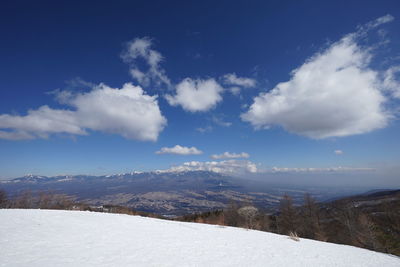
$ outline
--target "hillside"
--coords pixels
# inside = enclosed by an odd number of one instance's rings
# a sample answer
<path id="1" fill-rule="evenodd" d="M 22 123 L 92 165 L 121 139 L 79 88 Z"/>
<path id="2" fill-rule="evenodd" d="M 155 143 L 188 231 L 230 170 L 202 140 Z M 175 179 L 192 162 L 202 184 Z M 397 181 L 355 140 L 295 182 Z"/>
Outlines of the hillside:
<path id="1" fill-rule="evenodd" d="M 20 210 L 2 209 L 0 213 L 0 261 L 2 266 L 267 266 L 400 266 L 400 258 L 393 256 L 344 245 L 339 245 L 303 239 L 298 242 L 290 239 L 286 236 L 245 229 L 199 224 L 178 222 L 124 215 L 73 211 L 31 210 Z"/>
<path id="2" fill-rule="evenodd" d="M 252 220 L 252 229 L 260 230 L 282 234 L 297 233 L 300 237 L 333 243 L 350 245 L 400 256 L 400 190 L 375 190 L 359 195 L 342 198 L 327 202 L 317 202 L 309 195 L 305 195 L 303 203 L 299 206 L 294 205 L 291 197 L 287 195 L 283 197 L 275 213 L 269 215 L 259 211 Z M 234 203 L 222 211 L 215 211 L 196 214 L 190 214 L 180 217 L 180 220 L 188 222 L 198 222 L 216 224 L 221 224 L 238 227 L 247 227 L 249 221 L 244 218 L 240 211 L 242 206 Z"/>

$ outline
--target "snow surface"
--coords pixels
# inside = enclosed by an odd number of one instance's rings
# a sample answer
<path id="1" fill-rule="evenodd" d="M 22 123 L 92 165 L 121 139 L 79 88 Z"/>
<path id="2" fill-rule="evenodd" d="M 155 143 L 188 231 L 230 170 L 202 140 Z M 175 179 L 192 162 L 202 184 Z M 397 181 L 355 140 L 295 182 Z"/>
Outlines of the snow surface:
<path id="1" fill-rule="evenodd" d="M 400 258 L 393 256 L 354 247 L 302 239 L 298 243 L 285 236 L 269 233 L 238 228 L 189 223 L 176 222 L 135 216 L 75 211 L 25 210 L 12 210 L 2 209 L 0 213 L 0 266 L 148 266 L 318 266 L 400 266 Z"/>

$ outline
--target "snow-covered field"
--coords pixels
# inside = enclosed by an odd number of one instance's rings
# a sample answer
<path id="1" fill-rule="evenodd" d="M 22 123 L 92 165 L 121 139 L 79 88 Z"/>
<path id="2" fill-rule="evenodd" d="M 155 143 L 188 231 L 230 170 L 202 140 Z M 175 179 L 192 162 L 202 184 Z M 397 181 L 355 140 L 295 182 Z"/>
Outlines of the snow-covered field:
<path id="1" fill-rule="evenodd" d="M 286 266 L 290 267 L 297 266 L 400 266 L 400 258 L 353 247 L 302 239 L 298 243 L 285 236 L 257 231 L 201 224 L 176 222 L 134 216 L 74 211 L 24 210 L 0 210 L 0 266 L 47 266 L 51 267 L 62 266 Z"/>

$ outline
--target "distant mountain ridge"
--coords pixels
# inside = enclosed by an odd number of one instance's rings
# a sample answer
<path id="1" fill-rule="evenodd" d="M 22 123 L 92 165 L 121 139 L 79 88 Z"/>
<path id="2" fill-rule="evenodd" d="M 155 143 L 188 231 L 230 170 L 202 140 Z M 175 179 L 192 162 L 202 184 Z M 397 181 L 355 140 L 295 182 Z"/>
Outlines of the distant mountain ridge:
<path id="1" fill-rule="evenodd" d="M 83 174 L 73 175 L 61 175 L 49 176 L 29 174 L 20 177 L 4 180 L 0 180 L 0 183 L 13 182 L 20 182 L 52 180 L 75 179 L 80 179 L 91 178 L 89 179 L 98 178 L 130 178 L 147 176 L 158 175 L 165 175 L 184 176 L 189 174 L 193 175 L 194 174 L 206 176 L 210 176 L 229 177 L 229 176 L 219 173 L 210 171 L 200 171 L 202 170 L 194 171 L 188 171 L 166 170 L 157 170 L 145 172 L 137 171 L 107 175 L 87 175 Z"/>

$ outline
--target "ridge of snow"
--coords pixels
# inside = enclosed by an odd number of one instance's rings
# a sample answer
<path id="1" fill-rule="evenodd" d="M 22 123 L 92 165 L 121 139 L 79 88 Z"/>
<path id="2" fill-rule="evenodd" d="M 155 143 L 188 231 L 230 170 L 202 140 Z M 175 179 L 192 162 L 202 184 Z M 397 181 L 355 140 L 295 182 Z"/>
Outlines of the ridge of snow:
<path id="1" fill-rule="evenodd" d="M 354 247 L 303 239 L 298 242 L 291 240 L 286 236 L 252 230 L 203 224 L 178 222 L 136 216 L 76 211 L 34 210 L 22 210 L 2 209 L 0 213 L 0 265 L 5 266 L 292 266 L 386 266 L 400 266 L 400 258 L 398 257 Z"/>

